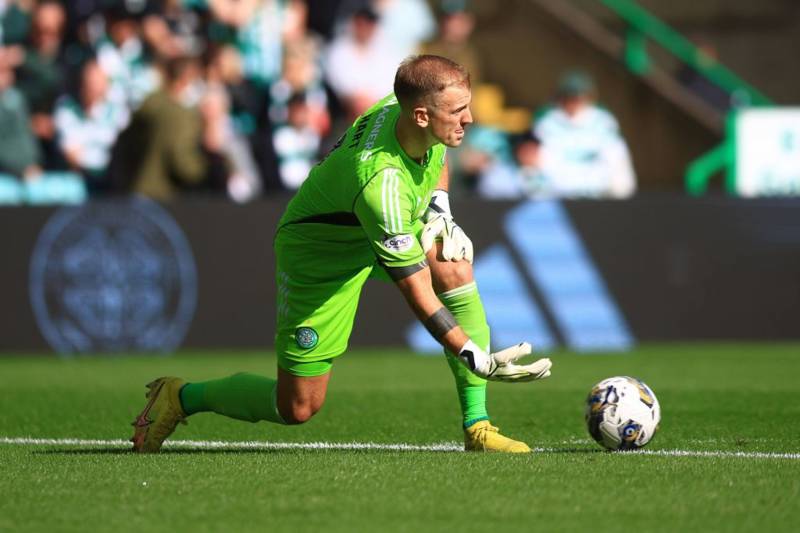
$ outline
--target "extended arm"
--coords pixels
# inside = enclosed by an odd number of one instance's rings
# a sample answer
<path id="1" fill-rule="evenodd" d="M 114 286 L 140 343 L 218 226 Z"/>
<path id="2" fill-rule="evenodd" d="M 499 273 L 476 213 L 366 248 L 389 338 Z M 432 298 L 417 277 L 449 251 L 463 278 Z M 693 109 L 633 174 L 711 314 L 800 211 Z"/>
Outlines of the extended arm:
<path id="1" fill-rule="evenodd" d="M 487 353 L 488 347 L 480 347 L 470 339 L 437 297 L 433 289 L 430 269 L 427 264 L 425 254 L 413 231 L 411 216 L 413 209 L 413 195 L 401 186 L 401 174 L 398 169 L 388 168 L 379 172 L 364 187 L 354 203 L 354 211 L 371 243 L 378 263 L 384 268 L 395 282 L 413 311 L 428 330 L 449 352 L 455 355 L 474 373 L 487 379 L 505 381 L 528 381 L 549 376 L 550 361 L 545 358 L 528 365 L 517 365 L 513 362 L 531 352 L 531 345 L 523 343 L 495 354 Z"/>
<path id="2" fill-rule="evenodd" d="M 473 342 L 456 322 L 451 313 L 443 306 L 432 289 L 430 269 L 422 262 L 412 274 L 408 269 L 401 273 L 387 269 L 418 319 L 422 322 L 434 338 L 438 340 L 446 350 L 456 355 L 474 373 L 489 380 L 513 382 L 524 382 L 549 377 L 551 364 L 549 359 L 541 359 L 526 365 L 514 364 L 517 360 L 531 353 L 531 344 L 522 343 L 496 353 L 488 353 Z M 398 278 L 404 274 L 409 274 L 404 277 Z"/>
<path id="3" fill-rule="evenodd" d="M 430 268 L 420 265 L 420 269 L 414 273 L 404 278 L 396 280 L 396 284 L 417 318 L 425 325 L 428 330 L 444 347 L 452 353 L 459 353 L 469 339 L 461 327 L 457 325 L 449 312 L 442 304 L 433 291 Z"/>

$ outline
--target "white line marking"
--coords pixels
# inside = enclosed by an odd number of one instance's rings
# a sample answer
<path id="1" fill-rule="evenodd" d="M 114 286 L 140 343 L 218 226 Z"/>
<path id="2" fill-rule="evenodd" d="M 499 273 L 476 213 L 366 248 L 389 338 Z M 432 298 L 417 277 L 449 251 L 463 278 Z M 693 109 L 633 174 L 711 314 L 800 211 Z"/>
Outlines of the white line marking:
<path id="1" fill-rule="evenodd" d="M 644 455 L 680 457 L 712 457 L 735 458 L 779 459 L 785 459 L 800 460 L 800 453 L 759 452 L 743 452 L 721 451 L 702 451 L 680 450 L 648 450 L 645 449 L 618 453 L 628 453 Z"/>
<path id="2" fill-rule="evenodd" d="M 256 441 L 208 441 L 172 440 L 165 442 L 164 446 L 172 448 L 207 449 L 228 449 L 232 450 L 243 449 L 282 450 L 296 449 L 301 450 L 362 450 L 385 451 L 418 451 L 451 452 L 463 451 L 463 445 L 456 443 L 439 443 L 424 445 L 363 442 L 278 442 Z M 30 438 L 25 437 L 19 438 L 1 437 L 0 444 L 46 446 L 95 446 L 130 447 L 131 443 L 127 440 L 75 439 L 68 438 L 62 439 Z"/>
<path id="3" fill-rule="evenodd" d="M 214 450 L 218 449 L 241 450 L 335 450 L 356 451 L 360 450 L 418 452 L 463 452 L 463 445 L 455 442 L 450 442 L 421 445 L 402 443 L 346 442 L 279 442 L 257 441 L 208 441 L 175 440 L 164 443 L 166 447 L 180 449 Z M 616 452 L 622 454 L 676 457 L 774 459 L 800 460 L 800 453 L 758 452 L 676 450 L 649 450 L 648 449 L 625 452 Z M 65 446 L 92 446 L 131 447 L 130 441 L 119 439 L 113 440 L 64 438 L 58 439 L 48 438 L 12 437 L 0 437 L 0 445 Z M 550 453 L 565 453 L 563 449 L 548 447 L 533 448 L 535 452 Z M 593 451 L 593 447 L 586 450 Z"/>

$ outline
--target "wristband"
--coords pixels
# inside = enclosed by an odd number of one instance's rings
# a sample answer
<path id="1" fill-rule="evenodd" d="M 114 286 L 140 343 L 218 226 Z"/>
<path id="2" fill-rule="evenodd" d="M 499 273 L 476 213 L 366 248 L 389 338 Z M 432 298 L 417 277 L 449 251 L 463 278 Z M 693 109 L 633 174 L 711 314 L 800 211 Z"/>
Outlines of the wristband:
<path id="1" fill-rule="evenodd" d="M 457 322 L 451 313 L 444 307 L 443 306 L 422 322 L 426 328 L 435 339 L 440 342 L 449 331 L 458 326 Z"/>
<path id="2" fill-rule="evenodd" d="M 444 213 L 451 216 L 451 210 L 448 191 L 441 189 L 436 189 L 432 194 L 428 208 L 440 213 Z"/>
<path id="3" fill-rule="evenodd" d="M 470 370 L 474 372 L 476 368 L 476 355 L 481 353 L 483 351 L 470 339 L 463 345 L 459 352 L 458 356 L 466 363 Z"/>

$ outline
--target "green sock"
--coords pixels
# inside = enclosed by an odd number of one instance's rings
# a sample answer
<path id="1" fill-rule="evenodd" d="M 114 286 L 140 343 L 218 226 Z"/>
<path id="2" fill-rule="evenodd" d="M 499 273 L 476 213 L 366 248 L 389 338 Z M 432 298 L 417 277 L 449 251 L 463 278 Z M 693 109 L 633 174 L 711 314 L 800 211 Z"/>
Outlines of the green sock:
<path id="1" fill-rule="evenodd" d="M 437 296 L 453 315 L 457 322 L 477 345 L 484 349 L 488 349 L 490 341 L 490 331 L 486 320 L 485 313 L 475 281 L 465 285 L 442 293 Z M 486 404 L 486 380 L 475 375 L 451 353 L 446 352 L 447 360 L 455 379 L 458 394 L 462 412 L 464 427 L 468 427 L 476 422 L 489 419 Z"/>
<path id="2" fill-rule="evenodd" d="M 280 424 L 286 424 L 278 411 L 276 399 L 277 383 L 275 379 L 248 373 L 238 373 L 231 376 L 216 380 L 186 384 L 180 391 L 180 401 L 187 415 L 210 411 L 235 419 L 253 422 L 265 420 Z"/>

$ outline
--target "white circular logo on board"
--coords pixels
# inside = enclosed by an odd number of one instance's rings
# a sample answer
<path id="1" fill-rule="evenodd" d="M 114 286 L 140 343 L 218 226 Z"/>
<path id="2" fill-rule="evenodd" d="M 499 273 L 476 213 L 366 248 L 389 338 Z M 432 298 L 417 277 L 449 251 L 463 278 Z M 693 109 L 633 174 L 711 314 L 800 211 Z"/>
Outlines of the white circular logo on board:
<path id="1" fill-rule="evenodd" d="M 154 202 L 141 198 L 131 198 L 125 200 L 86 204 L 80 207 L 65 207 L 55 212 L 41 231 L 33 253 L 30 271 L 30 297 L 35 317 L 41 332 L 53 349 L 60 353 L 144 351 L 169 351 L 180 345 L 193 317 L 197 300 L 196 268 L 190 247 L 181 230 L 168 213 Z"/>

